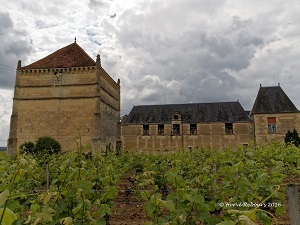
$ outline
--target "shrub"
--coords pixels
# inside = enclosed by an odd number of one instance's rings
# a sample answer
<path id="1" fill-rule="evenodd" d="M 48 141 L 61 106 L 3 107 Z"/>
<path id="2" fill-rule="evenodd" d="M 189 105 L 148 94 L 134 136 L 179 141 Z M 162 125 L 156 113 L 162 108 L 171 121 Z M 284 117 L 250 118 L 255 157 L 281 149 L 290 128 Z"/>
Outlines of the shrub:
<path id="1" fill-rule="evenodd" d="M 296 146 L 297 148 L 300 144 L 300 138 L 296 129 L 294 129 L 292 133 L 289 129 L 285 137 L 285 139 L 284 139 L 286 144 L 292 144 Z"/>
<path id="2" fill-rule="evenodd" d="M 21 154 L 26 153 L 30 153 L 31 155 L 34 151 L 35 146 L 33 142 L 29 141 L 27 142 L 26 142 L 19 146 L 21 147 L 19 149 Z"/>
<path id="3" fill-rule="evenodd" d="M 34 151 L 39 154 L 39 153 L 44 154 L 42 153 L 47 153 L 51 155 L 52 154 L 59 153 L 61 149 L 61 147 L 58 141 L 57 141 L 53 138 L 46 136 L 42 137 L 40 137 L 37 139 Z"/>

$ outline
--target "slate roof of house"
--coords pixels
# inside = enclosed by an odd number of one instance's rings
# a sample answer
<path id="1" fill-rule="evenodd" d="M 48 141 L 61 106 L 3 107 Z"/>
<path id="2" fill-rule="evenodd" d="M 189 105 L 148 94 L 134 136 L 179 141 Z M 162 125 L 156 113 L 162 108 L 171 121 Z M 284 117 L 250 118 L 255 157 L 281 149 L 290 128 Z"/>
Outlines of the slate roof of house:
<path id="1" fill-rule="evenodd" d="M 251 120 L 239 102 L 220 102 L 218 103 L 201 103 L 179 104 L 153 105 L 146 105 L 134 106 L 133 108 L 123 123 L 125 124 L 166 123 L 171 123 L 175 113 L 179 113 L 181 117 L 183 123 L 190 123 L 213 122 L 235 122 L 240 121 L 247 122 Z"/>
<path id="2" fill-rule="evenodd" d="M 58 50 L 51 54 L 29 65 L 20 68 L 23 69 L 41 69 L 60 68 L 81 67 L 91 66 L 95 66 L 96 62 L 75 42 L 71 44 Z"/>
<path id="3" fill-rule="evenodd" d="M 293 103 L 285 93 L 280 86 L 272 86 L 270 87 L 260 87 L 259 91 L 252 109 L 251 114 L 262 114 L 269 113 L 267 114 L 286 113 L 290 113 L 299 112 L 298 110 Z"/>

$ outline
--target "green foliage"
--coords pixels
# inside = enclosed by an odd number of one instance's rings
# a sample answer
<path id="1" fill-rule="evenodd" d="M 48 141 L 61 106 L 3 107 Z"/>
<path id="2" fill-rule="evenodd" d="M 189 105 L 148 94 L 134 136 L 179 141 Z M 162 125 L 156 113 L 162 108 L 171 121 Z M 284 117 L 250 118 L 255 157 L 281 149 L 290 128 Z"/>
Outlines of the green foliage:
<path id="1" fill-rule="evenodd" d="M 274 224 L 275 218 L 284 213 L 285 188 L 283 184 L 285 179 L 295 183 L 299 180 L 300 172 L 300 160 L 299 149 L 294 146 L 274 143 L 258 149 L 244 148 L 237 151 L 226 149 L 221 151 L 201 149 L 185 152 L 152 155 L 135 153 L 122 154 L 117 157 L 113 154 L 104 155 L 100 153 L 86 156 L 79 151 L 52 155 L 48 161 L 50 169 L 50 186 L 48 191 L 45 186 L 45 168 L 39 166 L 36 158 L 29 154 L 17 155 L 12 157 L 0 153 L 0 224 L 106 224 L 113 210 L 114 202 L 118 194 L 118 187 L 122 178 L 129 172 L 135 180 L 131 190 L 144 202 L 144 209 L 149 220 L 146 224 L 215 224 L 230 225 L 247 223 L 254 224 Z M 267 204 L 269 201 L 277 206 L 270 209 L 264 206 L 258 207 L 258 204 Z M 244 202 L 253 204 L 248 205 Z"/>
<path id="2" fill-rule="evenodd" d="M 286 135 L 284 140 L 286 144 L 291 144 L 296 146 L 297 148 L 300 144 L 300 138 L 296 129 L 295 129 L 291 132 L 289 129 Z"/>
<path id="3" fill-rule="evenodd" d="M 57 141 L 53 138 L 46 136 L 42 137 L 39 137 L 36 142 L 35 149 L 34 148 L 35 153 L 43 153 L 54 154 L 60 152 L 61 148 L 61 147 L 58 141 Z"/>
<path id="4" fill-rule="evenodd" d="M 30 153 L 30 154 L 34 153 L 35 146 L 33 142 L 29 141 L 30 142 L 26 142 L 21 145 L 19 149 L 20 149 L 20 152 L 21 154 L 26 153 Z"/>

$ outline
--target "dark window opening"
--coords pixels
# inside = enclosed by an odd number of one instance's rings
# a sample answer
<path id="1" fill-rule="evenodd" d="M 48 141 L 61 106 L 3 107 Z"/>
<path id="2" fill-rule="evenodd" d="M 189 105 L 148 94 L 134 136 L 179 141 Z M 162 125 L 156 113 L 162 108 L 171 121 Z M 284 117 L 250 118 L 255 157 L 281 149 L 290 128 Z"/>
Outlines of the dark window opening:
<path id="1" fill-rule="evenodd" d="M 190 134 L 197 134 L 197 124 L 190 124 Z"/>
<path id="2" fill-rule="evenodd" d="M 225 134 L 233 134 L 233 124 L 231 123 L 225 123 Z"/>
<path id="3" fill-rule="evenodd" d="M 149 125 L 143 125 L 143 135 L 150 135 L 149 132 Z"/>
<path id="4" fill-rule="evenodd" d="M 164 135 L 164 124 L 159 124 L 158 127 L 158 134 L 160 135 Z"/>
<path id="5" fill-rule="evenodd" d="M 180 124 L 173 124 L 172 127 L 172 134 L 175 135 L 180 135 Z"/>
<path id="6" fill-rule="evenodd" d="M 179 117 L 176 113 L 174 116 L 175 121 L 176 120 L 180 119 L 179 118 Z"/>

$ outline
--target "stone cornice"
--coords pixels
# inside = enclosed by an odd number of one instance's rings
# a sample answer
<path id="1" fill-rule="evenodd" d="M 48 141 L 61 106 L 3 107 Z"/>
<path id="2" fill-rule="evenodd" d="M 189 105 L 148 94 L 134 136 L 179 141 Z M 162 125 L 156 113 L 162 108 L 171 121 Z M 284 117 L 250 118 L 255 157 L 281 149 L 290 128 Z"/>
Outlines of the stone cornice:
<path id="1" fill-rule="evenodd" d="M 21 69 L 17 71 L 18 74 L 23 75 L 33 75 L 31 76 L 37 75 L 41 75 L 41 74 L 45 75 L 57 73 L 71 73 L 69 74 L 76 73 L 91 72 L 96 70 L 96 66 L 91 66 L 87 67 L 78 67 L 64 68 L 60 68 L 42 69 Z"/>
<path id="2" fill-rule="evenodd" d="M 25 86 L 17 85 L 14 87 L 19 88 L 43 88 L 47 87 L 45 88 L 50 87 L 64 87 L 77 86 L 75 87 L 80 86 L 90 86 L 99 85 L 96 83 L 87 83 L 83 84 L 61 84 L 56 86 L 52 85 L 33 85 L 35 86 L 31 85 Z"/>

